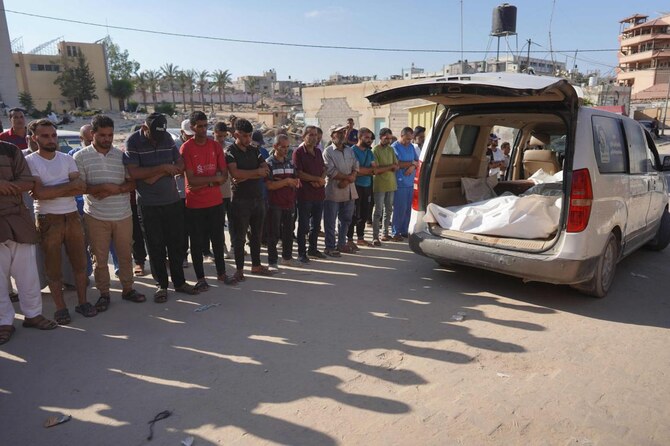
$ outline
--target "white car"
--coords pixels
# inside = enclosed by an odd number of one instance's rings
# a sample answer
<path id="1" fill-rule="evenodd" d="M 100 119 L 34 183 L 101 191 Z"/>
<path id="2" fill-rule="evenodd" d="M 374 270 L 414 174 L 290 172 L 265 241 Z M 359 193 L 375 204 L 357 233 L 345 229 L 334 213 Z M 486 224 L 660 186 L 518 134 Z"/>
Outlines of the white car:
<path id="1" fill-rule="evenodd" d="M 580 106 L 577 91 L 565 79 L 506 73 L 484 73 L 434 79 L 376 93 L 367 97 L 373 105 L 420 98 L 436 103 L 435 120 L 422 149 L 414 190 L 409 242 L 411 249 L 442 264 L 454 263 L 468 265 L 516 276 L 526 280 L 570 285 L 589 295 L 602 297 L 609 291 L 618 260 L 644 245 L 659 250 L 670 244 L 670 215 L 668 211 L 668 187 L 662 171 L 670 168 L 670 156 L 660 161 L 652 138 L 637 122 L 627 117 Z M 502 178 L 488 177 L 487 143 L 492 132 L 511 143 L 509 167 Z M 476 200 L 468 203 L 464 189 Z"/>
<path id="2" fill-rule="evenodd" d="M 59 147 L 59 151 L 67 154 L 69 152 L 74 149 L 78 149 L 81 148 L 81 142 L 80 137 L 78 131 L 73 131 L 57 129 L 57 134 Z"/>

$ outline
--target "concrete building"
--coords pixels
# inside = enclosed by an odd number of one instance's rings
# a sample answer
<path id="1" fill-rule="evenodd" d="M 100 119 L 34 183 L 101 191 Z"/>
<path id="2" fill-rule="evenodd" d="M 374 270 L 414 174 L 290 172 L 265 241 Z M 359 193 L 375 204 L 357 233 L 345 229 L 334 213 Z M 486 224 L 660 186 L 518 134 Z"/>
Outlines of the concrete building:
<path id="1" fill-rule="evenodd" d="M 632 100 L 641 99 L 638 95 L 650 89 L 665 93 L 670 78 L 670 13 L 654 20 L 648 20 L 648 16 L 635 14 L 620 21 L 621 29 L 619 38 L 620 51 L 618 55 L 619 63 L 619 70 L 617 74 L 617 80 L 620 84 L 632 87 Z M 665 84 L 666 88 L 654 88 L 660 84 Z"/>
<path id="2" fill-rule="evenodd" d="M 106 89 L 108 82 L 104 45 L 96 43 L 89 43 L 60 41 L 51 45 L 46 45 L 29 53 L 16 52 L 12 55 L 15 77 L 19 91 L 31 93 L 36 108 L 42 110 L 46 108 L 48 101 L 52 103 L 53 109 L 59 113 L 66 109 L 71 109 L 73 105 L 66 98 L 61 95 L 59 87 L 54 82 L 63 68 L 69 64 L 74 64 L 79 53 L 84 55 L 95 80 L 96 92 L 98 99 L 94 99 L 88 104 L 89 108 L 109 110 L 118 109 L 118 101 L 113 101 Z"/>
<path id="3" fill-rule="evenodd" d="M 319 126 L 327 133 L 329 126 L 336 124 L 346 124 L 347 118 L 354 118 L 355 128 L 368 127 L 377 135 L 382 127 L 390 127 L 396 135 L 402 128 L 409 125 L 409 111 L 410 107 L 430 104 L 426 101 L 418 100 L 406 101 L 378 107 L 373 107 L 365 97 L 377 91 L 416 82 L 414 79 L 402 80 L 369 81 L 353 84 L 306 87 L 302 89 L 302 103 L 306 124 Z"/>
<path id="4" fill-rule="evenodd" d="M 5 13 L 3 0 L 0 0 L 0 102 L 10 108 L 19 105 L 18 100 L 18 87 L 12 61 L 11 45 Z"/>

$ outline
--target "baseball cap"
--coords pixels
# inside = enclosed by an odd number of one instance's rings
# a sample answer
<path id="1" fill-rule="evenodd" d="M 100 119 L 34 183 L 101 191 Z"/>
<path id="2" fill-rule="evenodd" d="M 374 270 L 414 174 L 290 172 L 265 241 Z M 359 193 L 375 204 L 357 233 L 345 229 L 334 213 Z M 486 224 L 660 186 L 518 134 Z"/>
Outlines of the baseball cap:
<path id="1" fill-rule="evenodd" d="M 331 126 L 330 125 L 329 132 L 331 136 L 333 133 L 341 131 L 346 129 L 346 126 L 336 124 Z"/>
<path id="2" fill-rule="evenodd" d="M 167 129 L 167 120 L 164 114 L 154 112 L 147 116 L 145 123 L 149 129 L 151 134 L 158 132 L 165 132 Z"/>
<path id="3" fill-rule="evenodd" d="M 495 133 L 491 133 L 489 136 L 489 139 L 492 141 L 498 141 L 499 139 L 499 138 Z"/>
<path id="4" fill-rule="evenodd" d="M 260 130 L 255 130 L 252 134 L 252 141 L 253 141 L 262 146 L 263 144 L 264 146 L 265 142 L 263 134 Z"/>
<path id="5" fill-rule="evenodd" d="M 191 129 L 190 120 L 186 119 L 182 121 L 181 125 L 181 129 L 185 134 L 189 136 L 193 136 L 195 132 Z"/>

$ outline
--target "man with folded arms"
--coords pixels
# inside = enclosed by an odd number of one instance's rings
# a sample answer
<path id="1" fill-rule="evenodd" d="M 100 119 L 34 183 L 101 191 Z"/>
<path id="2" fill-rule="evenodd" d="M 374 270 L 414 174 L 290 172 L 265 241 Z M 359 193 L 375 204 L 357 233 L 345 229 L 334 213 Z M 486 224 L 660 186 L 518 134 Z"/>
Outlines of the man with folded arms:
<path id="1" fill-rule="evenodd" d="M 93 259 L 95 283 L 100 295 L 95 306 L 98 312 L 105 312 L 110 304 L 110 277 L 108 263 L 110 243 L 113 243 L 119 265 L 118 276 L 122 286 L 122 299 L 137 303 L 146 301 L 145 296 L 133 289 L 132 254 L 131 250 L 133 231 L 132 214 L 129 193 L 135 189 L 135 183 L 129 177 L 123 162 L 123 151 L 112 146 L 114 135 L 114 121 L 105 115 L 96 115 L 91 122 L 92 144 L 79 150 L 74 156 L 81 178 L 86 184 L 86 192 L 84 196 L 84 223 Z"/>

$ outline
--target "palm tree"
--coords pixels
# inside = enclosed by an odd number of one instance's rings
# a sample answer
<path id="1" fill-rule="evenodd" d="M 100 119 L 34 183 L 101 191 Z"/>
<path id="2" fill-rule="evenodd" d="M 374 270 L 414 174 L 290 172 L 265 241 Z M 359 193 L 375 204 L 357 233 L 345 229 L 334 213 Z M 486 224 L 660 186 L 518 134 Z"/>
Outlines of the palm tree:
<path id="1" fill-rule="evenodd" d="M 187 86 L 188 88 L 189 82 L 188 77 L 184 71 L 179 71 L 176 77 L 176 81 L 180 88 L 180 90 L 182 94 L 182 101 L 184 113 L 186 111 L 186 107 L 185 109 L 186 103 L 185 97 Z"/>
<path id="2" fill-rule="evenodd" d="M 191 111 L 195 110 L 194 109 L 193 98 L 193 94 L 196 86 L 197 78 L 197 74 L 195 70 L 190 69 L 185 71 L 187 81 L 187 85 L 190 91 L 190 103 Z"/>
<path id="3" fill-rule="evenodd" d="M 205 109 L 204 92 L 207 87 L 209 82 L 208 78 L 210 73 L 206 70 L 201 71 L 196 73 L 197 75 L 197 85 L 200 91 L 202 108 Z"/>
<path id="4" fill-rule="evenodd" d="M 174 84 L 177 79 L 178 72 L 178 66 L 171 63 L 167 63 L 160 68 L 162 75 L 164 81 L 168 83 L 169 86 L 172 93 L 173 105 L 176 109 L 176 102 L 175 97 Z"/>
<path id="5" fill-rule="evenodd" d="M 223 70 L 217 69 L 212 74 L 213 81 L 218 91 L 219 95 L 219 109 L 223 111 L 223 105 L 225 102 L 225 89 L 227 85 L 231 83 L 232 76 L 229 70 Z"/>
<path id="6" fill-rule="evenodd" d="M 147 105 L 147 96 L 148 84 L 146 71 L 143 71 L 136 74 L 135 80 L 135 84 L 137 89 L 141 93 L 143 101 L 143 106 L 146 111 Z"/>
<path id="7" fill-rule="evenodd" d="M 157 102 L 157 92 L 161 78 L 160 76 L 160 72 L 156 70 L 147 70 L 146 73 L 149 90 L 152 96 L 153 104 L 155 106 Z"/>
<path id="8" fill-rule="evenodd" d="M 130 79 L 113 79 L 110 84 L 106 89 L 112 97 L 117 98 L 119 102 L 119 111 L 125 110 L 125 100 L 132 96 L 135 91 L 135 87 Z"/>
<path id="9" fill-rule="evenodd" d="M 255 107 L 254 95 L 258 92 L 257 91 L 259 84 L 259 78 L 257 77 L 249 77 L 245 80 L 245 84 L 246 88 L 251 95 L 252 99 L 252 108 L 256 108 Z"/>

